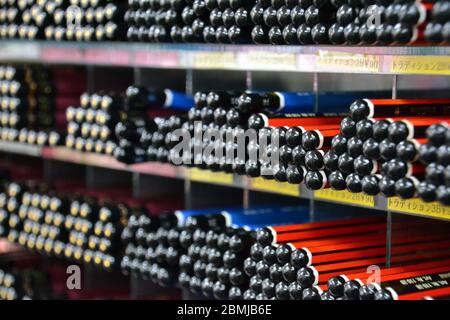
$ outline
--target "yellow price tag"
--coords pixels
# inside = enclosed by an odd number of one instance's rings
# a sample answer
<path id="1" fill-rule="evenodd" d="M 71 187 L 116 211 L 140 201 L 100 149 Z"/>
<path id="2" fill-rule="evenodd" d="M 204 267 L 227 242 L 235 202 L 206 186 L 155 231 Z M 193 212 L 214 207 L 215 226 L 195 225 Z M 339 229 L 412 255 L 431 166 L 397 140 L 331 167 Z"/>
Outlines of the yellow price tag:
<path id="1" fill-rule="evenodd" d="M 255 69 L 261 69 L 268 70 L 266 69 L 283 70 L 289 70 L 291 71 L 296 69 L 296 55 L 293 53 L 279 53 L 267 51 L 250 51 L 242 54 L 239 60 L 239 65 L 246 68 Z"/>
<path id="2" fill-rule="evenodd" d="M 270 180 L 264 179 L 261 177 L 251 179 L 251 187 L 257 190 L 266 191 L 292 196 L 300 196 L 300 189 L 299 185 L 294 184 L 290 184 L 286 182 L 278 182 L 274 180 Z"/>
<path id="3" fill-rule="evenodd" d="M 191 168 L 188 172 L 189 179 L 195 181 L 211 183 L 225 184 L 229 184 L 229 185 L 233 184 L 233 176 L 234 175 L 221 172 L 213 172 L 209 170 L 204 170 L 196 168 Z"/>
<path id="4" fill-rule="evenodd" d="M 194 62 L 193 60 L 194 67 L 198 68 L 211 69 L 218 69 L 231 68 L 235 67 L 236 62 L 235 58 L 235 54 L 231 52 L 198 52 L 193 55 Z"/>
<path id="5" fill-rule="evenodd" d="M 375 207 L 375 201 L 373 196 L 369 196 L 362 193 L 352 193 L 346 190 L 339 191 L 328 188 L 325 189 L 314 191 L 314 197 L 317 199 L 328 200 L 348 204 L 358 205 L 370 207 Z"/>
<path id="6" fill-rule="evenodd" d="M 450 75 L 450 56 L 392 56 L 392 62 L 390 71 L 393 73 L 402 74 L 423 74 L 446 75 Z"/>
<path id="7" fill-rule="evenodd" d="M 409 213 L 428 217 L 432 217 L 450 220 L 450 207 L 444 206 L 437 202 L 426 203 L 419 199 L 409 199 L 405 200 L 398 197 L 393 197 L 388 199 L 388 210 Z"/>
<path id="8" fill-rule="evenodd" d="M 375 73 L 380 71 L 381 63 L 380 56 L 371 55 L 365 54 L 358 54 L 342 52 L 338 52 L 322 50 L 319 50 L 317 54 L 316 64 L 319 69 L 322 68 L 328 71 L 339 71 L 364 72 Z"/>

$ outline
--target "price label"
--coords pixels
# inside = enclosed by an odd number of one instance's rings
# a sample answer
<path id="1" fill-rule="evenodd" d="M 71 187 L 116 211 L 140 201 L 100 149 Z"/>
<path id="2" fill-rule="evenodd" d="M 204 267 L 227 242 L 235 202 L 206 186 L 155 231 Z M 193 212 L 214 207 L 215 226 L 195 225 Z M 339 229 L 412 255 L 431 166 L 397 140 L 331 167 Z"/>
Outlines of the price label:
<path id="1" fill-rule="evenodd" d="M 292 196 L 300 196 L 300 190 L 299 185 L 293 184 L 278 182 L 274 180 L 269 180 L 260 177 L 251 179 L 251 186 L 253 189 L 281 194 Z"/>
<path id="2" fill-rule="evenodd" d="M 48 62 L 65 62 L 78 63 L 83 61 L 83 54 L 81 49 L 75 48 L 53 47 L 44 47 L 41 52 L 41 59 Z"/>
<path id="3" fill-rule="evenodd" d="M 100 48 L 88 48 L 85 52 L 85 60 L 90 63 L 106 64 L 117 65 L 129 65 L 132 61 L 132 57 L 131 53 L 127 50 Z"/>
<path id="4" fill-rule="evenodd" d="M 260 69 L 265 70 L 269 69 L 278 70 L 288 70 L 292 71 L 296 69 L 296 55 L 293 53 L 279 53 L 267 51 L 251 51 L 249 52 L 245 52 L 240 54 L 239 59 L 239 66 L 243 66 L 244 68 L 255 69 Z"/>
<path id="5" fill-rule="evenodd" d="M 135 53 L 134 60 L 135 64 L 140 66 L 161 67 L 177 67 L 180 65 L 178 53 L 174 52 L 166 51 L 157 52 L 141 50 Z"/>
<path id="6" fill-rule="evenodd" d="M 52 159 L 54 160 L 65 161 L 73 163 L 77 163 L 84 164 L 85 162 L 85 153 L 80 152 L 64 147 L 44 147 L 42 151 L 42 154 L 44 158 Z"/>
<path id="7" fill-rule="evenodd" d="M 316 70 L 316 54 L 300 54 L 298 55 L 297 56 L 297 70 L 305 72 L 315 72 Z"/>
<path id="8" fill-rule="evenodd" d="M 316 63 L 318 69 L 323 69 L 323 71 L 355 72 L 372 73 L 376 73 L 380 71 L 381 61 L 379 56 L 364 54 L 359 54 L 340 52 L 336 52 L 323 50 L 319 50 L 317 54 Z"/>
<path id="9" fill-rule="evenodd" d="M 208 170 L 204 170 L 196 168 L 191 168 L 188 172 L 188 176 L 190 180 L 195 181 L 211 183 L 223 184 L 232 185 L 233 183 L 233 176 L 234 175 L 221 172 L 213 172 Z"/>
<path id="10" fill-rule="evenodd" d="M 392 56 L 392 62 L 390 70 L 392 73 L 403 74 L 423 74 L 446 75 L 450 75 L 450 56 Z"/>
<path id="11" fill-rule="evenodd" d="M 178 176 L 178 172 L 177 167 L 169 164 L 160 163 L 156 162 L 146 162 L 142 163 L 134 164 L 130 167 L 132 167 L 133 171 L 160 176 L 171 177 L 176 177 Z"/>
<path id="12" fill-rule="evenodd" d="M 195 68 L 210 69 L 220 69 L 235 68 L 235 54 L 231 52 L 196 52 L 193 57 L 193 64 Z"/>
<path id="13" fill-rule="evenodd" d="M 388 199 L 388 210 L 409 213 L 423 216 L 428 217 L 432 217 L 450 220 L 450 207 L 444 206 L 437 202 L 426 203 L 419 199 L 409 199 L 405 200 L 398 197 L 393 197 Z"/>
<path id="14" fill-rule="evenodd" d="M 318 190 L 314 192 L 314 197 L 317 199 L 327 200 L 346 204 L 350 204 L 369 207 L 375 207 L 375 201 L 373 196 L 369 196 L 361 193 L 352 193 L 346 190 L 339 191 L 328 188 L 326 189 Z"/>

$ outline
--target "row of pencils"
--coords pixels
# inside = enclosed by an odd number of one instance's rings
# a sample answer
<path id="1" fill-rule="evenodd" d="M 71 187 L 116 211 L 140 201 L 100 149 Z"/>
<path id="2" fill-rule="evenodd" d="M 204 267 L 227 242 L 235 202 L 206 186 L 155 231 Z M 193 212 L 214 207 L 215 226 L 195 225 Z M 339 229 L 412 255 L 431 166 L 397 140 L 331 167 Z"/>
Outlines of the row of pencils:
<path id="1" fill-rule="evenodd" d="M 324 112 L 314 113 L 313 94 L 304 93 L 269 92 L 265 93 L 212 92 L 206 93 L 198 92 L 195 96 L 195 106 L 190 109 L 187 117 L 181 115 L 159 120 L 159 125 L 151 132 L 146 131 L 141 140 L 145 139 L 155 141 L 165 138 L 165 142 L 148 147 L 148 160 L 167 162 L 174 164 L 253 177 L 261 176 L 265 179 L 294 184 L 304 183 L 311 190 L 330 188 L 375 196 L 379 194 L 389 197 L 397 196 L 406 199 L 418 197 L 427 202 L 438 201 L 445 205 L 450 204 L 450 191 L 449 187 L 450 167 L 448 116 L 450 109 L 450 99 L 376 99 L 353 98 L 369 93 L 331 93 L 319 95 Z M 180 129 L 189 134 L 190 150 L 180 150 L 175 148 L 180 141 L 170 135 Z M 195 152 L 196 148 L 213 151 L 209 154 Z M 254 139 L 247 139 L 248 129 L 253 129 Z M 211 136 L 210 132 L 218 132 L 222 139 Z M 372 96 L 383 96 L 383 92 L 372 92 Z M 175 121 L 177 126 L 167 125 Z M 153 156 L 158 153 L 166 157 Z"/>
<path id="2" fill-rule="evenodd" d="M 333 215 L 323 212 L 319 221 L 310 223 L 307 207 L 274 205 L 265 207 L 207 209 L 178 211 L 157 216 L 133 216 L 124 231 L 121 239 L 127 243 L 126 251 L 121 263 L 122 272 L 166 286 L 182 288 L 196 297 L 239 300 L 381 300 L 438 299 L 448 298 L 450 291 L 448 279 L 450 253 L 446 233 L 438 230 L 431 236 L 425 231 L 430 222 L 408 221 L 400 227 L 394 226 L 395 242 L 391 255 L 396 264 L 387 269 L 386 221 L 384 216 L 366 216 L 360 215 L 341 217 L 338 221 Z"/>

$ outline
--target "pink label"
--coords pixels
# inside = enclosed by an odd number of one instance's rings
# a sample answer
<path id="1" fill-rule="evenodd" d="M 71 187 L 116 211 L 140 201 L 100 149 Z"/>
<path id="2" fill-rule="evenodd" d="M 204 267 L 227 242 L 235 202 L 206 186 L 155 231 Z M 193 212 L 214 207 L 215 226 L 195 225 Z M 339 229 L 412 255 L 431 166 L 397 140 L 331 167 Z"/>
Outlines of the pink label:
<path id="1" fill-rule="evenodd" d="M 146 174 L 150 174 L 154 175 L 170 177 L 176 177 L 177 175 L 177 169 L 175 166 L 168 164 L 159 163 L 153 162 L 147 162 L 143 163 L 137 164 L 132 165 L 132 167 L 133 171 Z"/>
<path id="2" fill-rule="evenodd" d="M 44 47 L 41 51 L 41 58 L 43 61 L 56 62 L 74 62 L 72 63 L 82 62 L 83 56 L 81 49 L 75 48 L 66 48 L 50 47 L 48 48 Z"/>
<path id="3" fill-rule="evenodd" d="M 42 150 L 42 157 L 57 160 L 70 162 L 75 163 L 80 163 L 80 164 L 84 163 L 83 158 L 83 153 L 77 152 L 78 151 L 68 149 L 64 147 L 44 147 Z"/>
<path id="4" fill-rule="evenodd" d="M 43 147 L 42 154 L 44 158 L 52 159 L 74 163 L 97 166 L 106 168 L 127 170 L 128 166 L 118 161 L 114 158 L 110 156 L 106 155 L 85 152 L 81 152 L 63 147 Z"/>
<path id="5" fill-rule="evenodd" d="M 109 64 L 116 65 L 128 65 L 131 63 L 132 59 L 130 51 L 126 50 L 114 49 L 101 49 L 94 48 L 92 49 L 86 49 L 85 54 L 85 61 L 89 63 Z"/>
<path id="6" fill-rule="evenodd" d="M 85 154 L 84 163 L 87 164 L 106 168 L 117 169 L 127 169 L 127 167 L 125 164 L 118 161 L 114 158 L 110 156 L 106 155 L 91 153 L 83 153 Z"/>
<path id="7" fill-rule="evenodd" d="M 83 152 L 79 152 L 75 150 L 68 149 L 64 147 L 44 147 L 42 150 L 42 156 L 45 158 L 82 164 L 114 169 L 127 170 L 146 174 L 169 177 L 178 177 L 178 168 L 170 164 L 159 163 L 155 162 L 148 162 L 130 165 L 127 165 L 118 161 L 114 158 L 110 156 L 99 154 Z"/>
<path id="8" fill-rule="evenodd" d="M 175 52 L 166 52 L 162 51 L 158 52 L 138 51 L 135 54 L 135 61 L 134 61 L 136 65 L 145 66 L 158 66 L 171 67 L 175 67 L 179 66 L 179 55 Z"/>

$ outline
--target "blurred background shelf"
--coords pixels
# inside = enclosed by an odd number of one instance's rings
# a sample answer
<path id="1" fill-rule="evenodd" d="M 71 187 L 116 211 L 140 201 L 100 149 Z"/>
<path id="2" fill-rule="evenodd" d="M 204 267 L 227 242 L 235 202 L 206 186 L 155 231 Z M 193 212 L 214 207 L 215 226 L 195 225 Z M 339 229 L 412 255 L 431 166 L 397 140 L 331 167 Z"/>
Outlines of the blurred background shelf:
<path id="1" fill-rule="evenodd" d="M 66 64 L 145 67 L 168 69 L 201 69 L 267 71 L 275 70 L 281 71 L 322 72 L 351 73 L 391 74 L 450 75 L 450 47 L 440 46 L 435 47 L 425 46 L 380 47 L 322 46 L 286 46 L 187 44 L 163 44 L 111 43 L 87 43 L 36 41 L 1 40 L 0 62 L 36 62 L 50 64 Z"/>

